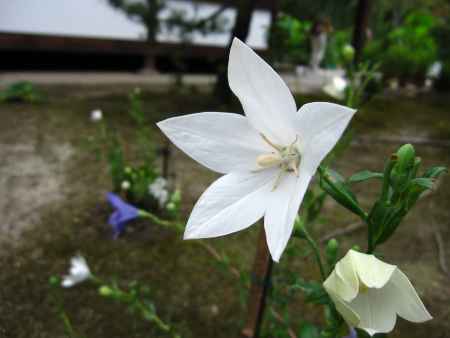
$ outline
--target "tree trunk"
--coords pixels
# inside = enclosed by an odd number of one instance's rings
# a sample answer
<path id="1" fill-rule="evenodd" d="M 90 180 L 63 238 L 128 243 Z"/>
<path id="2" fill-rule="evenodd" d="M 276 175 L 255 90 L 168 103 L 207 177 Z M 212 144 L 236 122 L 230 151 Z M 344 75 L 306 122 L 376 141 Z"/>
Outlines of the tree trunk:
<path id="1" fill-rule="evenodd" d="M 245 42 L 248 35 L 252 16 L 257 0 L 241 0 L 236 8 L 237 12 L 236 21 L 230 37 L 230 39 L 226 50 L 230 49 L 234 36 Z M 227 74 L 227 64 L 228 56 L 222 58 L 219 63 L 217 76 L 217 80 L 215 88 L 215 94 L 219 100 L 225 103 L 229 103 L 231 98 L 231 92 L 228 87 Z"/>
<path id="2" fill-rule="evenodd" d="M 368 25 L 371 4 L 372 0 L 359 0 L 356 10 L 354 29 L 353 40 L 353 45 L 355 49 L 355 65 L 361 61 Z"/>

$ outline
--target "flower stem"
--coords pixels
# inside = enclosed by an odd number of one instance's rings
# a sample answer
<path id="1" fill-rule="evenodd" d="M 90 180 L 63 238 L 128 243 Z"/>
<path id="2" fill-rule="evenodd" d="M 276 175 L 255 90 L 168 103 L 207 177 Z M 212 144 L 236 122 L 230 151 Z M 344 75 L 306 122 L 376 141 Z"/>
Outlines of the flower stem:
<path id="1" fill-rule="evenodd" d="M 305 226 L 304 226 L 302 230 L 303 230 L 303 234 L 306 240 L 312 249 L 315 257 L 318 264 L 321 276 L 323 281 L 326 279 L 326 275 L 323 263 L 321 258 L 320 251 L 316 243 L 307 230 Z"/>
<path id="2" fill-rule="evenodd" d="M 159 225 L 177 230 L 177 232 L 183 232 L 184 228 L 183 224 L 170 221 L 164 220 L 153 214 L 149 212 L 142 210 L 139 211 L 139 216 L 143 218 L 146 218 Z"/>

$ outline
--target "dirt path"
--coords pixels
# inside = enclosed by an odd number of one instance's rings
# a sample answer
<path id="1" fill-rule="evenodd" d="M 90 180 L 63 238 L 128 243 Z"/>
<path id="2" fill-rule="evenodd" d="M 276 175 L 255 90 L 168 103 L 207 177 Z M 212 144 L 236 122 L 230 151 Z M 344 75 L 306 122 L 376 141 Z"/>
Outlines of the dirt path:
<path id="1" fill-rule="evenodd" d="M 0 105 L 0 236 L 15 246 L 1 246 L 6 250 L 0 257 L 0 263 L 3 268 L 0 279 L 0 336 L 8 338 L 48 338 L 63 337 L 64 333 L 49 296 L 48 276 L 65 272 L 68 259 L 79 250 L 88 257 L 92 269 L 103 276 L 117 276 L 127 282 L 134 279 L 145 281 L 150 285 L 159 311 L 180 325 L 184 337 L 207 338 L 229 338 L 237 332 L 244 311 L 240 308 L 236 281 L 219 272 L 211 260 L 201 249 L 181 240 L 168 231 L 146 225 L 136 228 L 120 241 L 113 241 L 106 221 L 110 212 L 104 201 L 104 194 L 109 188 L 108 176 L 103 165 L 83 145 L 83 140 L 97 131 L 88 118 L 90 109 L 101 107 L 107 120 L 124 130 L 125 136 L 134 130 L 123 112 L 127 109 L 126 94 L 133 86 L 105 86 L 69 87 L 50 86 L 45 89 L 49 95 L 49 101 L 41 105 Z M 448 175 L 441 182 L 436 192 L 423 200 L 404 222 L 392 241 L 382 248 L 389 261 L 400 266 L 409 276 L 436 320 L 423 325 L 416 325 L 402 321 L 392 337 L 411 338 L 446 338 L 450 336 L 450 299 L 449 278 L 441 271 L 435 237 L 435 229 L 439 230 L 444 246 L 444 257 L 450 263 L 449 180 Z M 353 124 L 356 135 L 363 135 L 364 139 L 388 137 L 423 137 L 446 141 L 450 135 L 450 105 L 446 97 L 422 97 L 418 99 L 390 98 L 377 99 L 359 113 Z M 124 308 L 98 299 L 95 289 L 81 287 L 64 293 L 67 310 L 78 329 L 88 337 L 143 337 L 149 335 L 149 328 L 138 323 L 132 328 L 130 317 L 124 315 Z M 336 163 L 337 169 L 347 176 L 361 169 L 380 170 L 386 157 L 399 146 L 394 143 L 355 142 Z M 199 195 L 216 176 L 175 150 L 173 167 L 183 191 L 183 209 L 188 212 Z M 197 94 L 179 97 L 172 94 L 149 93 L 144 100 L 151 120 L 158 120 L 162 115 L 187 109 L 191 112 L 205 110 L 205 98 Z M 253 257 L 254 240 L 258 229 L 254 228 L 236 235 L 208 242 L 226 251 L 232 261 L 244 268 L 249 267 Z M 332 201 L 328 199 L 322 222 L 313 230 L 317 238 L 354 220 Z M 449 149 L 423 145 L 416 147 L 425 167 L 434 164 L 450 165 Z M 377 182 L 354 186 L 363 206 L 368 206 L 378 190 Z M 288 257 L 276 268 L 282 270 L 286 263 L 304 277 L 311 273 L 304 261 L 291 262 Z M 365 240 L 363 231 L 341 239 L 343 250 L 355 242 L 364 245 Z M 315 321 L 318 314 L 308 311 L 299 311 L 298 325 L 303 317 Z M 298 305 L 302 310 L 303 304 L 299 298 Z M 301 97 L 299 101 L 312 99 Z"/>

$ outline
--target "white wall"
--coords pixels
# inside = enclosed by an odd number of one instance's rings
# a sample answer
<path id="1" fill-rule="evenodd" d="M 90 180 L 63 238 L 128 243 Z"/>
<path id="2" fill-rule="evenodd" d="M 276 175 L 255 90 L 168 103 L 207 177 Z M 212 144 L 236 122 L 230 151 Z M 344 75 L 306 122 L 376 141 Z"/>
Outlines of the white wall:
<path id="1" fill-rule="evenodd" d="M 145 38 L 145 28 L 141 25 L 132 21 L 121 12 L 112 8 L 105 0 L 0 0 L 0 32 L 10 32 L 44 34 L 127 39 L 133 40 Z M 270 14 L 266 11 L 256 11 L 253 15 L 248 42 L 253 48 L 266 48 L 266 32 L 270 22 Z M 170 0 L 168 4 L 168 9 L 160 14 L 161 18 L 168 16 L 170 10 L 183 10 L 187 16 L 200 18 L 207 16 L 217 9 L 217 5 L 204 4 L 195 7 L 191 4 L 182 1 Z M 225 45 L 229 38 L 229 33 L 219 33 L 204 35 L 197 33 L 192 36 L 192 42 L 199 44 Z M 157 38 L 161 41 L 177 41 L 177 34 L 164 29 Z M 227 23 L 226 28 L 230 29 L 235 19 L 235 12 L 232 8 L 224 12 L 223 16 Z"/>

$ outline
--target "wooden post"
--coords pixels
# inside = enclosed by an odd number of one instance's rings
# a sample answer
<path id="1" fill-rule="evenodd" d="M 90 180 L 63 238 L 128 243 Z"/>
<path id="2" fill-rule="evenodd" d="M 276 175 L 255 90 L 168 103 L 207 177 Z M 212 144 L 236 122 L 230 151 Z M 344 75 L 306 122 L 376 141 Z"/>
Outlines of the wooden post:
<path id="1" fill-rule="evenodd" d="M 171 151 L 170 148 L 170 144 L 168 140 L 166 140 L 164 145 L 161 149 L 162 159 L 162 177 L 166 179 L 170 178 L 169 177 L 169 167 Z"/>
<path id="2" fill-rule="evenodd" d="M 259 337 L 260 330 L 262 323 L 264 312 L 267 293 L 270 287 L 270 284 L 272 268 L 273 263 L 267 246 L 265 232 L 263 226 L 260 231 L 257 250 L 253 268 L 251 285 L 248 302 L 248 311 L 246 323 L 241 333 L 241 337 L 246 338 L 255 338 Z"/>
<path id="3" fill-rule="evenodd" d="M 355 60 L 354 58 L 355 64 L 360 62 L 362 57 L 362 53 L 366 37 L 368 25 L 371 4 L 372 0 L 359 0 L 356 10 L 354 29 L 353 38 L 353 46 L 355 49 Z"/>

